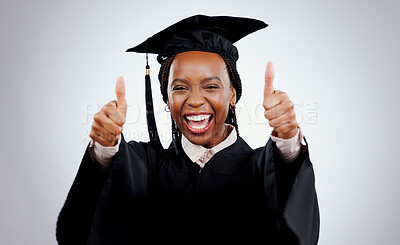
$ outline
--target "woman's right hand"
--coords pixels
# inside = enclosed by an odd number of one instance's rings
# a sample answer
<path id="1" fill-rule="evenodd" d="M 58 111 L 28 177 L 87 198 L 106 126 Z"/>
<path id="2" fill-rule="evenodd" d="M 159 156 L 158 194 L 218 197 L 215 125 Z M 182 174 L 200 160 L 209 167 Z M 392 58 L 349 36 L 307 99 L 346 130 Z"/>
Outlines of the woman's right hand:
<path id="1" fill-rule="evenodd" d="M 123 77 L 118 77 L 115 90 L 117 99 L 116 101 L 112 101 L 103 106 L 99 112 L 94 115 L 94 119 L 90 133 L 90 137 L 96 142 L 105 147 L 115 146 L 122 132 L 123 128 L 126 118 L 127 106 L 127 102 L 125 96 L 125 86 Z"/>

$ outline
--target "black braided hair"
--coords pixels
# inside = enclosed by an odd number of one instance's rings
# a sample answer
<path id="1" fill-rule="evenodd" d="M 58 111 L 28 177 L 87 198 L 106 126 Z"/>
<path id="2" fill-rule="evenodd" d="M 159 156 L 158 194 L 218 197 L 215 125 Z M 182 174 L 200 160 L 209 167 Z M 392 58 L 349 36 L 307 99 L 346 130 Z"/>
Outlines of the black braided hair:
<path id="1" fill-rule="evenodd" d="M 237 70 L 236 63 L 232 59 L 227 56 L 220 54 L 226 65 L 228 70 L 229 78 L 230 76 L 231 85 L 235 88 L 236 92 L 236 103 L 240 99 L 242 92 L 242 86 L 240 77 Z M 160 83 L 160 87 L 161 93 L 163 97 L 163 100 L 166 104 L 168 97 L 167 90 L 169 73 L 172 62 L 176 55 L 171 55 L 162 61 L 158 76 Z M 239 135 L 237 120 L 236 116 L 235 107 L 230 105 L 227 117 L 225 122 L 234 126 L 236 130 L 238 135 Z M 179 130 L 171 115 L 172 131 L 172 136 L 174 140 L 180 139 L 181 135 L 181 131 Z"/>
<path id="2" fill-rule="evenodd" d="M 163 100 L 166 104 L 167 102 L 168 97 L 167 90 L 169 73 L 172 62 L 176 55 L 171 55 L 165 59 L 161 62 L 161 66 L 159 71 L 158 78 L 160 82 L 160 90 L 163 97 Z M 172 137 L 173 140 L 179 140 L 181 136 L 181 132 L 177 126 L 171 115 L 171 119 Z"/>
<path id="3" fill-rule="evenodd" d="M 228 69 L 228 72 L 232 86 L 235 88 L 236 92 L 236 103 L 238 102 L 241 97 L 242 91 L 242 85 L 240 77 L 237 70 L 236 63 L 230 58 L 224 55 L 220 54 L 220 55 L 223 59 L 225 62 Z M 230 104 L 228 114 L 226 121 L 226 123 L 230 124 L 234 126 L 238 135 L 240 134 L 239 133 L 236 115 L 236 106 L 231 106 Z"/>
<path id="4" fill-rule="evenodd" d="M 236 102 L 238 102 L 241 97 L 242 93 L 242 85 L 240 77 L 237 70 L 236 64 L 232 59 L 225 55 L 221 54 L 220 55 L 223 59 L 225 62 L 228 69 L 228 73 L 230 78 L 231 83 L 235 89 L 236 91 Z"/>
<path id="5" fill-rule="evenodd" d="M 167 102 L 168 97 L 167 90 L 169 73 L 172 62 L 176 55 L 171 55 L 162 61 L 158 76 L 158 78 L 160 82 L 160 87 L 161 93 L 163 97 L 163 100 L 166 104 Z"/>

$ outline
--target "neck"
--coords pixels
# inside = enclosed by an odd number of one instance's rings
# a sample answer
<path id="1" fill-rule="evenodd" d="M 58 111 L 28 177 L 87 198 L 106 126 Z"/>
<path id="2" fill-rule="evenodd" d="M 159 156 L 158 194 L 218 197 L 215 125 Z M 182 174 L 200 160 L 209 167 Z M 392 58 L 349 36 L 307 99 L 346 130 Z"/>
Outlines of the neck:
<path id="1" fill-rule="evenodd" d="M 224 125 L 221 131 L 216 135 L 215 136 L 215 140 L 210 141 L 208 144 L 203 145 L 203 147 L 207 148 L 211 148 L 217 145 L 227 138 L 228 134 L 229 136 L 227 129 L 225 125 Z M 213 138 L 214 140 L 214 137 Z"/>

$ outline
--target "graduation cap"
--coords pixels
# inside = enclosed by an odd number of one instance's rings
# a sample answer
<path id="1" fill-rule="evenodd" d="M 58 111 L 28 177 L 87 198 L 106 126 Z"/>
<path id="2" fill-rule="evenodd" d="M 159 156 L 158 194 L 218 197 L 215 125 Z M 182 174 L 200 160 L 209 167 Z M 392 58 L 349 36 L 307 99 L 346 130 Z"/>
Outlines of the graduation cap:
<path id="1" fill-rule="evenodd" d="M 239 57 L 237 48 L 232 44 L 242 38 L 256 31 L 269 26 L 262 21 L 254 19 L 240 17 L 195 15 L 184 19 L 172 25 L 150 37 L 142 43 L 132 48 L 129 48 L 126 52 L 146 53 L 145 97 L 146 101 L 147 121 L 148 129 L 151 142 L 155 144 L 158 149 L 162 148 L 157 131 L 154 114 L 150 80 L 148 60 L 148 53 L 158 54 L 157 61 L 160 63 L 171 55 L 189 51 L 202 51 L 215 53 L 224 55 L 236 62 Z"/>

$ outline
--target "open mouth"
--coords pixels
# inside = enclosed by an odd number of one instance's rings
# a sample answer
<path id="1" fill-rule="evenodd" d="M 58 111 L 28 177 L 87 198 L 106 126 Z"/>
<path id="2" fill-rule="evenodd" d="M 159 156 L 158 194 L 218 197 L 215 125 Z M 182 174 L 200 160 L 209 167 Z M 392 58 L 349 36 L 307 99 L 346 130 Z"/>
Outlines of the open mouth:
<path id="1" fill-rule="evenodd" d="M 184 119 L 186 125 L 190 132 L 197 134 L 205 133 L 211 126 L 212 124 L 213 118 L 212 114 L 197 114 L 195 115 L 188 115 L 184 116 L 185 121 Z"/>

